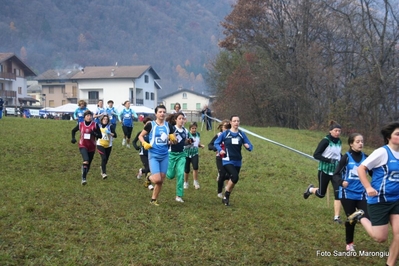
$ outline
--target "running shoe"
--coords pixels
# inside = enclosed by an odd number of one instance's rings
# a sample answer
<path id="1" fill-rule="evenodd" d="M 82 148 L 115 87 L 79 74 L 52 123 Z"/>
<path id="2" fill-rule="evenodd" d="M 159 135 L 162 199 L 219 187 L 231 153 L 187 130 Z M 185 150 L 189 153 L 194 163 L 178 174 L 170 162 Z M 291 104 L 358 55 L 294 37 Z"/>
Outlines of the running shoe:
<path id="1" fill-rule="evenodd" d="M 151 184 L 147 186 L 149 187 L 148 188 L 149 190 L 153 190 L 154 188 L 155 187 Z"/>
<path id="2" fill-rule="evenodd" d="M 184 189 L 188 189 L 189 187 L 189 183 L 188 182 L 184 182 Z"/>
<path id="3" fill-rule="evenodd" d="M 216 195 L 220 198 L 223 198 L 223 194 L 222 193 L 218 193 L 218 195 Z"/>
<path id="4" fill-rule="evenodd" d="M 140 168 L 138 174 L 137 175 L 137 179 L 141 179 L 142 175 L 142 168 Z"/>
<path id="5" fill-rule="evenodd" d="M 144 187 L 148 188 L 151 184 L 152 183 L 148 180 L 147 179 L 144 183 Z"/>
<path id="6" fill-rule="evenodd" d="M 333 221 L 338 224 L 342 224 L 342 221 L 339 216 L 338 217 L 334 217 Z"/>
<path id="7" fill-rule="evenodd" d="M 346 251 L 355 251 L 355 250 L 353 242 L 346 245 Z"/>
<path id="8" fill-rule="evenodd" d="M 364 214 L 364 211 L 361 209 L 357 209 L 355 212 L 348 216 L 348 221 L 351 225 L 357 223 Z"/>
<path id="9" fill-rule="evenodd" d="M 194 181 L 194 185 L 195 189 L 200 189 L 200 185 L 199 185 L 198 181 Z"/>
<path id="10" fill-rule="evenodd" d="M 127 144 L 126 147 L 130 149 L 131 148 L 130 144 Z"/>
<path id="11" fill-rule="evenodd" d="M 86 178 L 83 178 L 81 182 L 82 185 L 86 185 L 87 183 Z"/>
<path id="12" fill-rule="evenodd" d="M 106 173 L 102 173 L 102 179 L 106 179 L 107 178 L 107 174 Z"/>
<path id="13" fill-rule="evenodd" d="M 150 203 L 152 205 L 159 206 L 159 202 L 158 204 L 157 200 L 151 200 Z"/>
<path id="14" fill-rule="evenodd" d="M 226 206 L 230 206 L 229 199 L 225 197 L 222 199 L 222 203 Z"/>
<path id="15" fill-rule="evenodd" d="M 126 139 L 123 139 L 122 142 L 122 146 L 125 146 L 126 144 Z"/>
<path id="16" fill-rule="evenodd" d="M 307 199 L 312 193 L 310 191 L 311 188 L 315 188 L 314 187 L 311 183 L 307 188 L 306 190 L 303 194 L 304 199 Z"/>
<path id="17" fill-rule="evenodd" d="M 184 201 L 181 197 L 177 196 L 176 196 L 175 200 L 178 202 L 184 203 Z"/>

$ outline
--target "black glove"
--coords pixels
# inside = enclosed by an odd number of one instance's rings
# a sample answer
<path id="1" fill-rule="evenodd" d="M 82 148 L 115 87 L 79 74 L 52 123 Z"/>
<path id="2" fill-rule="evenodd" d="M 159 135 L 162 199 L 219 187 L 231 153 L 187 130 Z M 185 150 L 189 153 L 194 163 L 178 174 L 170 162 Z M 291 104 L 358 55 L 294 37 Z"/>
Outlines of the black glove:
<path id="1" fill-rule="evenodd" d="M 96 138 L 98 138 L 97 132 L 93 131 L 92 130 L 91 135 L 92 135 Z"/>
<path id="2" fill-rule="evenodd" d="M 339 161 L 335 159 L 329 159 L 330 164 L 331 163 L 335 163 L 334 164 Z"/>
<path id="3" fill-rule="evenodd" d="M 75 144 L 77 142 L 75 138 L 72 138 L 71 141 L 72 144 Z"/>

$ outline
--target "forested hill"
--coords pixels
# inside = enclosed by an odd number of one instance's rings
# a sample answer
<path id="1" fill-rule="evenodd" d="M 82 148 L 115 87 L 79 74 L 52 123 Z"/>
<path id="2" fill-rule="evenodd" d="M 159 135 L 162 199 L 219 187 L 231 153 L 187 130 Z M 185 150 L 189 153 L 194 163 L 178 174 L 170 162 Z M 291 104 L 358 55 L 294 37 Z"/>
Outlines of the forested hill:
<path id="1" fill-rule="evenodd" d="M 50 0 L 16 0 L 3 2 L 0 12 L 0 52 L 13 52 L 21 58 L 38 74 L 51 68 L 59 69 L 77 66 L 128 65 L 148 64 L 153 66 L 161 78 L 162 94 L 170 93 L 180 86 L 188 89 L 193 88 L 197 91 L 206 91 L 203 77 L 208 60 L 218 53 L 217 41 L 222 37 L 220 23 L 231 10 L 234 0 L 121 0 L 92 0 L 72 1 Z"/>

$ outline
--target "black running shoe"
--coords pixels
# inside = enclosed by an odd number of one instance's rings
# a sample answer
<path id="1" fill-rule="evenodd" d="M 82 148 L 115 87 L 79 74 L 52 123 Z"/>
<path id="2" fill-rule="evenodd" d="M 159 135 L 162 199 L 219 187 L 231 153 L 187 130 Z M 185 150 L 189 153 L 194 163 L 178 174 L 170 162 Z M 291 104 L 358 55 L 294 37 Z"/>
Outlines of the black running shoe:
<path id="1" fill-rule="evenodd" d="M 306 190 L 303 194 L 304 199 L 307 199 L 312 193 L 310 191 L 311 188 L 315 188 L 314 187 L 311 183 L 307 188 Z"/>

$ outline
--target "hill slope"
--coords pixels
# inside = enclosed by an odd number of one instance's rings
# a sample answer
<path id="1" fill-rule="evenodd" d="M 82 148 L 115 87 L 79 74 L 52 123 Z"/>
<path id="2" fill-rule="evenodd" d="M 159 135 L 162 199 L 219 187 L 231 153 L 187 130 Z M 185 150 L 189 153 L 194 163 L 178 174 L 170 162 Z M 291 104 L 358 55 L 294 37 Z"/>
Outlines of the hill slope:
<path id="1" fill-rule="evenodd" d="M 231 9 L 232 0 L 211 1 L 207 0 L 166 1 L 146 0 L 133 1 L 121 0 L 85 0 L 76 2 L 47 0 L 42 1 L 36 0 L 29 1 L 15 0 L 2 5 L 0 13 L 0 35 L 2 40 L 9 40 L 0 44 L 0 52 L 13 52 L 22 58 L 38 74 L 50 68 L 64 68 L 73 66 L 114 65 L 127 65 L 150 64 L 161 75 L 162 94 L 168 93 L 180 86 L 201 91 L 205 88 L 201 78 L 205 71 L 204 64 L 218 52 L 217 42 L 221 31 L 219 24 Z"/>

